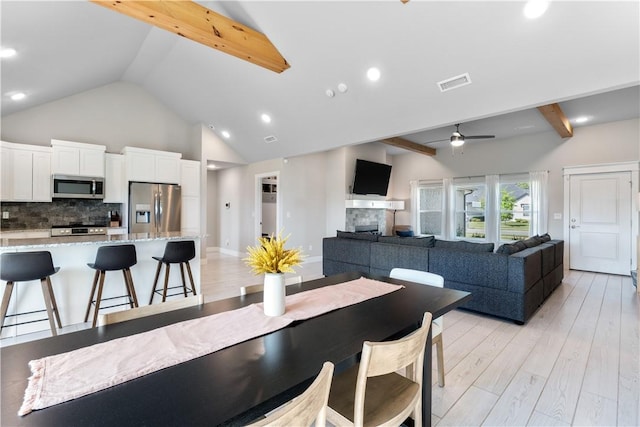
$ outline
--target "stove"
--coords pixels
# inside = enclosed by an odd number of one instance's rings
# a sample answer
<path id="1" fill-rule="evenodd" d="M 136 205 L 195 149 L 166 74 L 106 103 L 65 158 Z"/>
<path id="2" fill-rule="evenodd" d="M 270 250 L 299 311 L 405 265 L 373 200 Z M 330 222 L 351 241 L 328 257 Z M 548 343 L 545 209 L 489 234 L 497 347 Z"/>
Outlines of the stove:
<path id="1" fill-rule="evenodd" d="M 107 228 L 105 224 L 84 224 L 72 223 L 74 224 L 62 225 L 56 225 L 52 226 L 51 233 L 52 237 L 68 236 L 89 235 L 107 235 Z"/>

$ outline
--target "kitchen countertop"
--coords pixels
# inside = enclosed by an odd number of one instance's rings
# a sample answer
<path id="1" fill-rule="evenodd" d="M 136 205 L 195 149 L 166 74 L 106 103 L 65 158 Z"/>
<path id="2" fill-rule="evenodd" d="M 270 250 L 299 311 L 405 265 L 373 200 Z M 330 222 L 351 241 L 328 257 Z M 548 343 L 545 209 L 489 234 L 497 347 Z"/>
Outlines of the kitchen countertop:
<path id="1" fill-rule="evenodd" d="M 201 237 L 192 233 L 172 232 L 166 233 L 135 233 L 115 235 L 70 236 L 42 238 L 10 239 L 6 237 L 4 232 L 0 241 L 0 249 L 4 250 L 11 249 L 30 249 L 76 245 L 92 245 L 104 243 L 131 243 L 158 240 L 198 239 Z"/>

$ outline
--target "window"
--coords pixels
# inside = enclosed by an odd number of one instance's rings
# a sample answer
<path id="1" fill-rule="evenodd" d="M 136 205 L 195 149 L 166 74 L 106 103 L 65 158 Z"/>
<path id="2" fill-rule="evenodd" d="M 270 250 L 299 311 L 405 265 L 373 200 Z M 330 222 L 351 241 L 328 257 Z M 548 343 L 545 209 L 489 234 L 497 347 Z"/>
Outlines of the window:
<path id="1" fill-rule="evenodd" d="M 460 239 L 499 243 L 526 239 L 531 235 L 547 233 L 548 199 L 547 193 L 548 171 L 526 173 L 458 178 L 446 178 L 441 181 L 412 181 L 412 223 L 415 234 L 434 235 L 441 239 L 449 240 Z"/>
<path id="2" fill-rule="evenodd" d="M 431 183 L 429 184 L 419 184 L 417 194 L 418 217 L 417 220 L 416 234 L 427 235 L 443 236 L 443 217 L 444 191 L 442 183 Z"/>
<path id="3" fill-rule="evenodd" d="M 499 241 L 513 241 L 526 239 L 531 233 L 531 203 L 530 184 L 527 176 L 506 176 L 500 177 L 500 206 Z"/>
<path id="4" fill-rule="evenodd" d="M 453 190 L 454 206 L 455 212 L 454 217 L 455 237 L 463 239 L 485 239 L 486 235 L 485 217 L 486 195 L 486 185 L 483 183 L 463 183 L 454 181 Z"/>

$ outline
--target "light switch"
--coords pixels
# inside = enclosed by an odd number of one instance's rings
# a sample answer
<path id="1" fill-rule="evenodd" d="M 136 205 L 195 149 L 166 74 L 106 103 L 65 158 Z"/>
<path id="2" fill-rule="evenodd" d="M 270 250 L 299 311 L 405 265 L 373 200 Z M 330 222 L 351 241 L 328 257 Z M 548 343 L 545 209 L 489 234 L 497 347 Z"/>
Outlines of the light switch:
<path id="1" fill-rule="evenodd" d="M 555 221 L 556 220 L 561 220 L 562 218 L 562 214 L 560 213 L 554 213 L 553 217 Z"/>

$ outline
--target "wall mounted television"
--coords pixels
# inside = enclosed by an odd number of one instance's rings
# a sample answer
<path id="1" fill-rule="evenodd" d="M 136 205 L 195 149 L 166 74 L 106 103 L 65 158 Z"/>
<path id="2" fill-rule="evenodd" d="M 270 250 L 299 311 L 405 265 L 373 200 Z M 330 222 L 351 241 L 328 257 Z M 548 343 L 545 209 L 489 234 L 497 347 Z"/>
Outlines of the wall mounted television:
<path id="1" fill-rule="evenodd" d="M 387 194 L 391 170 L 391 165 L 383 164 L 360 159 L 356 159 L 356 163 L 354 179 L 352 190 L 352 194 L 371 195 L 377 195 L 386 196 Z"/>

